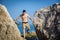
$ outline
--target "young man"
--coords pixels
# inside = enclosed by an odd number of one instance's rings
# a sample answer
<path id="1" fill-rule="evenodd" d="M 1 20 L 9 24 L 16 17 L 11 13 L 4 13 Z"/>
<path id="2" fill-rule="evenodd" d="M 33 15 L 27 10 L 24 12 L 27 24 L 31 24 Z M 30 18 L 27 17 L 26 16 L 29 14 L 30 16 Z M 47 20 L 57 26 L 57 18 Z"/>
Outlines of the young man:
<path id="1" fill-rule="evenodd" d="M 28 23 L 28 18 L 32 21 L 33 21 L 31 17 L 27 14 L 26 10 L 23 10 L 22 14 L 19 16 L 18 15 L 18 19 L 17 17 L 15 21 L 17 21 L 21 16 L 22 20 L 22 24 L 24 36 L 25 39 L 25 29 L 26 27 L 29 31 L 30 29 L 30 27 Z"/>

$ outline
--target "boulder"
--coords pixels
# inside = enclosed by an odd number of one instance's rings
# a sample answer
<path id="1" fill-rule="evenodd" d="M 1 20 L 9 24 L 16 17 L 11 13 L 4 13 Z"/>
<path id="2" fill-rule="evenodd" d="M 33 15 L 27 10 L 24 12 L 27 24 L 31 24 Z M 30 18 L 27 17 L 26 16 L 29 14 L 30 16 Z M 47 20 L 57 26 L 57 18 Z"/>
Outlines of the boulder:
<path id="1" fill-rule="evenodd" d="M 22 38 L 20 32 L 17 27 L 17 26 L 9 14 L 5 6 L 1 4 L 0 5 L 0 40 L 21 40 Z"/>
<path id="2" fill-rule="evenodd" d="M 60 4 L 59 3 L 55 3 L 57 4 L 54 4 L 51 6 L 44 8 L 41 9 L 35 12 L 34 17 L 34 24 L 36 31 L 37 37 L 38 35 L 39 40 L 56 40 L 60 39 Z"/>

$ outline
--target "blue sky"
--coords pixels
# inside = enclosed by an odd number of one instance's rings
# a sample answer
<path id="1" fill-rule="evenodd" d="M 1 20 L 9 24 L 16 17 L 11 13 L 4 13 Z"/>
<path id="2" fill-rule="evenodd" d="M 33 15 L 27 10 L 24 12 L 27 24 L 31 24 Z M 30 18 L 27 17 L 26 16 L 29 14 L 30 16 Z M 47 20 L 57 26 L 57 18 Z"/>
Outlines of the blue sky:
<path id="1" fill-rule="evenodd" d="M 13 19 L 16 19 L 22 13 L 22 10 L 24 10 L 25 9 L 27 12 L 32 18 L 34 18 L 34 14 L 36 10 L 42 9 L 40 9 L 49 6 L 55 3 L 60 3 L 60 0 L 0 0 L 0 4 L 2 4 L 5 5 L 7 7 L 8 11 Z M 30 20 L 28 22 L 29 22 L 31 29 L 30 31 L 34 30 L 34 28 L 32 22 Z M 18 27 L 20 31 L 22 31 L 21 27 L 22 28 L 22 25 L 20 25 L 20 27 Z M 21 22 L 22 20 L 18 20 L 19 22 Z M 21 23 L 20 23 L 21 24 Z"/>
<path id="2" fill-rule="evenodd" d="M 60 1 L 58 0 L 0 0 L 0 3 L 6 6 L 10 14 L 13 19 L 17 18 L 22 12 L 23 9 L 25 9 L 29 15 L 33 18 L 34 16 L 35 11 L 40 9 L 51 5 L 55 3 L 60 3 Z M 20 19 L 19 21 L 21 21 Z M 30 21 L 29 22 L 30 24 Z"/>

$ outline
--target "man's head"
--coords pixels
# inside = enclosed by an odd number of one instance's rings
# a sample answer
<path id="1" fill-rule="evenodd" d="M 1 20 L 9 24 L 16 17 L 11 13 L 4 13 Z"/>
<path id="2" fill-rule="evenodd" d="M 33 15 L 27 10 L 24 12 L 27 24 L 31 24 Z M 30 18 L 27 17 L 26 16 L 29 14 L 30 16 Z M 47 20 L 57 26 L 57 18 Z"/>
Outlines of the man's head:
<path id="1" fill-rule="evenodd" d="M 23 10 L 23 13 L 27 12 L 25 11 L 27 10 Z"/>

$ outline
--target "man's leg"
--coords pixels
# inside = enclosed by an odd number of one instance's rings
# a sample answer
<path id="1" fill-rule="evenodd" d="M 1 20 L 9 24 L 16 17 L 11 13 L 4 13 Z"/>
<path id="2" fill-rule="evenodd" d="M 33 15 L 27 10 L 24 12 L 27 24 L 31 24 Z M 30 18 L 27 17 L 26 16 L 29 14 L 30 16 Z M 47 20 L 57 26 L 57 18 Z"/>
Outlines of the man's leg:
<path id="1" fill-rule="evenodd" d="M 25 37 L 25 29 L 24 27 L 23 31 L 24 39 Z"/>
<path id="2" fill-rule="evenodd" d="M 30 33 L 28 31 L 30 30 L 30 26 L 27 22 L 26 26 L 27 28 L 27 32 Z"/>
<path id="3" fill-rule="evenodd" d="M 23 24 L 23 35 L 25 39 L 25 24 Z"/>

